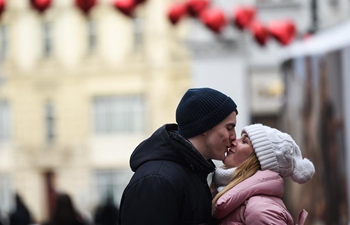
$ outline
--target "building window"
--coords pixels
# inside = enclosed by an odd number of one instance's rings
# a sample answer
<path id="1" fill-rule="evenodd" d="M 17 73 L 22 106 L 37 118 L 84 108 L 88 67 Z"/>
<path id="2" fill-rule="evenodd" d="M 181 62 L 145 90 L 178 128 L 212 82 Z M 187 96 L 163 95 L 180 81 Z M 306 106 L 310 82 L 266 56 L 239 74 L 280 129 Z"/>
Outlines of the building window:
<path id="1" fill-rule="evenodd" d="M 55 120 L 54 107 L 52 103 L 53 102 L 47 102 L 45 105 L 45 112 L 46 130 L 46 139 L 47 143 L 53 143 L 53 142 L 55 138 Z"/>
<path id="2" fill-rule="evenodd" d="M 13 200 L 14 196 L 12 192 L 11 181 L 10 183 L 10 178 L 8 175 L 4 174 L 0 174 L 0 200 L 1 198 L 0 205 L 0 212 L 8 213 L 11 211 L 13 204 Z"/>
<path id="3" fill-rule="evenodd" d="M 51 22 L 44 22 L 42 26 L 43 32 L 43 40 L 44 46 L 43 52 L 44 50 L 44 56 L 47 57 L 51 55 L 53 48 L 53 27 Z"/>
<path id="4" fill-rule="evenodd" d="M 97 43 L 97 26 L 96 21 L 92 20 L 88 20 L 88 42 L 89 52 L 91 52 L 95 51 Z"/>
<path id="5" fill-rule="evenodd" d="M 11 136 L 11 115 L 9 106 L 7 102 L 5 101 L 0 101 L 0 141 L 2 141 L 9 140 Z"/>
<path id="6" fill-rule="evenodd" d="M 132 175 L 130 171 L 128 170 L 99 170 L 95 172 L 94 177 L 94 182 L 97 204 L 101 204 L 102 203 L 109 197 L 113 198 L 115 204 L 118 206 L 121 199 L 122 194 L 126 186 Z"/>
<path id="7" fill-rule="evenodd" d="M 8 50 L 8 31 L 7 26 L 3 25 L 1 25 L 0 28 L 0 61 L 3 61 L 6 57 Z"/>
<path id="8" fill-rule="evenodd" d="M 98 134 L 126 133 L 139 133 L 143 132 L 145 127 L 144 123 L 145 111 L 144 100 L 142 96 L 111 96 L 107 97 L 96 97 L 93 102 L 93 114 L 94 132 Z"/>
<path id="9" fill-rule="evenodd" d="M 143 22 L 142 18 L 136 17 L 133 20 L 133 26 L 134 44 L 134 50 L 137 51 L 141 50 L 143 46 L 144 35 L 143 28 Z"/>

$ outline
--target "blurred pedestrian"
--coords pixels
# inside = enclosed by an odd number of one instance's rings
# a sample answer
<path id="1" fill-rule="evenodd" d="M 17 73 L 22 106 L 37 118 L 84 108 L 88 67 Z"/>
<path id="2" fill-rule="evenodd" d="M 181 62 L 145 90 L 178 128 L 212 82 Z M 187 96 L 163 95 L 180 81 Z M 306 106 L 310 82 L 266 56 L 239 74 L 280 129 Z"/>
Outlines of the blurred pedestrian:
<path id="1" fill-rule="evenodd" d="M 32 217 L 30 212 L 27 207 L 24 203 L 21 197 L 17 192 L 15 195 L 15 206 L 14 210 L 10 213 L 9 219 L 10 221 L 10 225 L 28 225 L 32 223 Z"/>
<path id="2" fill-rule="evenodd" d="M 211 214 L 211 206 L 212 198 L 207 181 L 207 175 L 215 170 L 215 166 L 211 159 L 223 160 L 232 140 L 236 138 L 235 128 L 236 124 L 237 107 L 234 101 L 226 95 L 216 90 L 209 88 L 191 88 L 185 93 L 176 109 L 176 118 L 177 124 L 167 124 L 159 128 L 147 139 L 138 145 L 132 154 L 130 160 L 131 169 L 135 172 L 123 194 L 120 206 L 119 225 L 129 225 L 150 224 L 154 225 L 191 224 L 210 224 L 212 219 Z"/>
<path id="3" fill-rule="evenodd" d="M 105 202 L 100 206 L 96 210 L 94 219 L 95 225 L 117 225 L 118 213 L 119 211 L 117 206 L 115 205 L 114 200 L 112 195 L 108 195 Z"/>
<path id="4" fill-rule="evenodd" d="M 87 225 L 87 223 L 76 209 L 69 195 L 65 193 L 61 193 L 59 194 L 58 194 L 56 199 L 55 208 L 52 216 L 47 223 L 43 224 L 46 225 Z"/>
<path id="5" fill-rule="evenodd" d="M 9 225 L 9 223 L 7 214 L 0 210 L 0 225 Z"/>
<path id="6" fill-rule="evenodd" d="M 216 169 L 213 178 L 213 187 L 217 188 L 218 194 L 214 197 L 213 204 L 213 214 L 217 219 L 222 220 L 220 224 L 249 224 L 260 225 L 265 224 L 294 225 L 293 218 L 281 199 L 284 192 L 284 177 L 291 177 L 292 180 L 300 184 L 306 183 L 313 177 L 315 170 L 313 163 L 307 159 L 302 157 L 300 149 L 291 136 L 276 129 L 259 124 L 254 124 L 243 128 L 242 137 L 234 141 L 227 155 L 223 161 L 224 166 Z M 302 210 L 298 218 L 297 224 L 303 225 L 307 216 L 307 212 Z"/>

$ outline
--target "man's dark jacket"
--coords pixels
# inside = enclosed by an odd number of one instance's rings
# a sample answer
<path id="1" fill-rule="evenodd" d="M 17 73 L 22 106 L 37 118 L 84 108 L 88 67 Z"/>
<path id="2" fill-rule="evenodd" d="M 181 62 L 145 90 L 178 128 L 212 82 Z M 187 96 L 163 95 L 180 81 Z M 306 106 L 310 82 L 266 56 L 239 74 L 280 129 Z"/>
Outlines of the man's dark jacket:
<path id="1" fill-rule="evenodd" d="M 119 225 L 137 225 L 141 224 L 158 225 L 186 225 L 211 224 L 211 203 L 212 197 L 207 182 L 207 175 L 215 170 L 215 166 L 211 160 L 206 160 L 193 146 L 189 141 L 180 136 L 177 132 L 177 124 L 167 124 L 156 130 L 152 136 L 141 143 L 134 151 L 130 159 L 130 163 L 131 169 L 135 172 L 129 183 L 125 189 L 122 198 L 120 206 Z"/>

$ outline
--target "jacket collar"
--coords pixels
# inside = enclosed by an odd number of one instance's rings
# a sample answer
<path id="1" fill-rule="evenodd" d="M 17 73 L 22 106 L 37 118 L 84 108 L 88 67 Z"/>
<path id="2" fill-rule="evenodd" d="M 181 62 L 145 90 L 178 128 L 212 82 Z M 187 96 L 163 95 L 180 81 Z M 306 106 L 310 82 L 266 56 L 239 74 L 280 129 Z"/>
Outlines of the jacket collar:
<path id="1" fill-rule="evenodd" d="M 176 151 L 178 155 L 184 159 L 186 164 L 195 172 L 201 174 L 206 177 L 207 177 L 207 175 L 215 170 L 215 164 L 210 160 L 205 159 L 199 152 L 192 144 L 192 143 L 180 135 L 178 133 L 176 130 L 172 130 L 168 132 L 171 139 L 173 140 L 176 147 Z"/>

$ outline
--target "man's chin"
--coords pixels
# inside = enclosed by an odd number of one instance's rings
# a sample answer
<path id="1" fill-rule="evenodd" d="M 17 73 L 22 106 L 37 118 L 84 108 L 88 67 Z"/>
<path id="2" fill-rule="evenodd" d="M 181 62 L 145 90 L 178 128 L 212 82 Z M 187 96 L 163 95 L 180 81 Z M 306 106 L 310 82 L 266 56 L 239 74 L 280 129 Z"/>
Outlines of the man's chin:
<path id="1" fill-rule="evenodd" d="M 224 155 L 225 156 L 218 157 L 214 160 L 217 160 L 223 162 L 226 156 Z"/>

